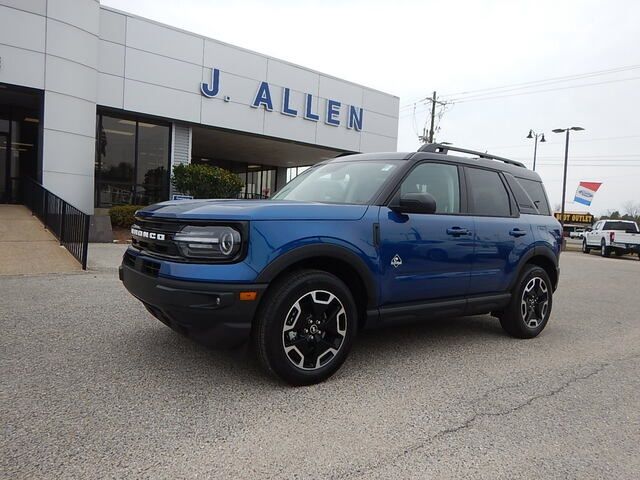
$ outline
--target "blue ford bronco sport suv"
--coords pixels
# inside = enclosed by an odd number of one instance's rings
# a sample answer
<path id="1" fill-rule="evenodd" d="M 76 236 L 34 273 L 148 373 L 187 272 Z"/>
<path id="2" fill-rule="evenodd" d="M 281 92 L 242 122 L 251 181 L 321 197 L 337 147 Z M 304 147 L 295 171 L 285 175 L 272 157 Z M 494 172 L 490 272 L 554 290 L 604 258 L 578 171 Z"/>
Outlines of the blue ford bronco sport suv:
<path id="1" fill-rule="evenodd" d="M 251 339 L 260 363 L 269 371 L 292 385 L 312 384 L 324 380 L 337 371 L 346 358 L 358 331 L 363 328 L 392 325 L 405 321 L 492 313 L 508 334 L 520 338 L 536 337 L 546 326 L 552 309 L 552 295 L 558 285 L 561 226 L 551 213 L 540 177 L 518 162 L 482 153 L 431 143 L 412 153 L 353 154 L 319 163 L 292 180 L 270 200 L 187 200 L 164 202 L 139 210 L 132 231 L 132 244 L 124 255 L 119 275 L 128 291 L 143 303 L 151 314 L 173 329 L 213 345 L 234 346 Z M 474 158 L 449 155 L 449 151 L 472 154 Z"/>

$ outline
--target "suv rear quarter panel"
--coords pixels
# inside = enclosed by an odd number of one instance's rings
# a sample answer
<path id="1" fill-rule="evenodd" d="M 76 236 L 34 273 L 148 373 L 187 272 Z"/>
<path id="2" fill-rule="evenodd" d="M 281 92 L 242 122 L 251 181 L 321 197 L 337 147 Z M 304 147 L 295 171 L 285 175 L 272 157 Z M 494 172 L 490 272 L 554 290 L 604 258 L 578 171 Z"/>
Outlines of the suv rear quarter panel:
<path id="1" fill-rule="evenodd" d="M 523 215 L 523 217 L 529 218 L 531 223 L 536 247 L 549 249 L 554 254 L 556 258 L 559 258 L 561 249 L 562 237 L 561 233 L 562 229 L 561 225 L 555 217 L 544 215 Z"/>

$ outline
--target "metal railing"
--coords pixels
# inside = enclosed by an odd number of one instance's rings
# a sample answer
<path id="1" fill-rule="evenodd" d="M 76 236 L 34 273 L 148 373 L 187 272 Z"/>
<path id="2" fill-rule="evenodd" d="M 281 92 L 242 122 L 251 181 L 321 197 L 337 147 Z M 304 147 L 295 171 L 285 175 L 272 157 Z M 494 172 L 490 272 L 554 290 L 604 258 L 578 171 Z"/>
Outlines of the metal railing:
<path id="1" fill-rule="evenodd" d="M 257 193 L 247 192 L 241 192 L 237 194 L 236 199 L 249 199 L 253 200 L 254 199 L 258 200 L 263 199 L 268 199 L 269 197 L 265 195 Z"/>
<path id="2" fill-rule="evenodd" d="M 51 231 L 60 242 L 81 264 L 85 271 L 87 267 L 88 241 L 89 235 L 90 215 L 86 214 L 49 191 L 33 179 L 24 177 L 23 181 L 22 200 L 35 216 L 39 218 L 47 229 Z"/>

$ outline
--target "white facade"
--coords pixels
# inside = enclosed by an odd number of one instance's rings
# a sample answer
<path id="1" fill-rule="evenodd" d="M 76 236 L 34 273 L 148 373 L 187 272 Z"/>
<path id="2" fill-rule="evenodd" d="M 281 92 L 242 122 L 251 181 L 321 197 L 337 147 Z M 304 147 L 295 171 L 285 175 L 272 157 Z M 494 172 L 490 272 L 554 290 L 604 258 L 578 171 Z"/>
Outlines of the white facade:
<path id="1" fill-rule="evenodd" d="M 0 83 L 36 88 L 44 91 L 42 155 L 42 180 L 45 187 L 87 212 L 93 212 L 96 107 L 106 107 L 164 118 L 183 128 L 198 124 L 346 151 L 395 151 L 397 139 L 399 101 L 396 97 L 279 60 L 102 6 L 95 0 L 0 0 Z M 201 91 L 201 83 L 211 84 L 213 68 L 218 70 L 219 87 L 215 97 L 206 97 Z M 264 102 L 255 107 L 257 93 L 263 81 L 267 83 L 272 109 Z M 350 107 L 358 111 L 361 128 L 348 128 Z M 304 118 L 307 95 L 311 96 L 311 114 L 319 117 L 317 121 Z M 283 107 L 284 90 L 288 90 L 289 102 Z"/>

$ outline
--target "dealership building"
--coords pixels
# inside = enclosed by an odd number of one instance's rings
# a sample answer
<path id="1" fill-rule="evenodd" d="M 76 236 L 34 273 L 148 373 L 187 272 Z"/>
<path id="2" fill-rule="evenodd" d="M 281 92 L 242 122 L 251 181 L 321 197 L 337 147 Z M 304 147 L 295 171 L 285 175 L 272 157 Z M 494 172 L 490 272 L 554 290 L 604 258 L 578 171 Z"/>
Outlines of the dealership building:
<path id="1" fill-rule="evenodd" d="M 170 176 L 172 165 L 191 162 L 224 167 L 239 175 L 244 183 L 244 196 L 268 196 L 283 185 L 296 169 L 347 152 L 396 151 L 399 104 L 398 97 L 280 60 L 100 5 L 96 0 L 0 0 L 0 203 L 20 203 L 23 180 L 29 177 L 85 213 L 119 204 L 149 204 L 171 197 Z"/>

